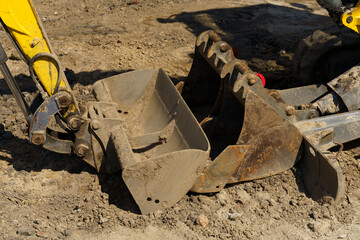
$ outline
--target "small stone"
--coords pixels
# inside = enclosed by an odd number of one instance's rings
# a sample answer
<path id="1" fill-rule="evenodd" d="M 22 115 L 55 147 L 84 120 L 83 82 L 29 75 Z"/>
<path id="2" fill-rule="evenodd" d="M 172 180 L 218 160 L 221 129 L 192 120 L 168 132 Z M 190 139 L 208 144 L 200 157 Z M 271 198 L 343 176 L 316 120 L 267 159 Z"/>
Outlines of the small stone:
<path id="1" fill-rule="evenodd" d="M 208 225 L 209 221 L 207 217 L 203 214 L 201 214 L 197 217 L 196 222 L 196 224 L 202 226 L 202 227 L 206 227 Z"/>
<path id="2" fill-rule="evenodd" d="M 202 204 L 202 208 L 204 211 L 205 212 L 211 212 L 211 209 L 208 205 Z"/>
<path id="3" fill-rule="evenodd" d="M 216 211 L 216 213 L 217 217 L 221 219 L 227 218 L 227 216 L 229 212 L 229 208 L 227 207 L 223 207 L 219 209 Z"/>
<path id="4" fill-rule="evenodd" d="M 108 221 L 108 219 L 107 218 L 100 215 L 99 219 L 99 223 L 102 224 Z"/>
<path id="5" fill-rule="evenodd" d="M 164 212 L 160 210 L 156 210 L 158 211 L 153 212 L 154 217 L 156 218 L 160 218 L 163 213 Z"/>
<path id="6" fill-rule="evenodd" d="M 243 213 L 231 213 L 229 212 L 227 216 L 228 219 L 234 221 L 240 219 L 243 215 Z"/>
<path id="7" fill-rule="evenodd" d="M 249 193 L 244 190 L 239 190 L 237 193 L 237 199 L 240 203 L 244 205 L 250 201 L 251 199 L 251 197 Z"/>
<path id="8" fill-rule="evenodd" d="M 355 197 L 351 195 L 348 195 L 347 198 L 349 204 L 353 205 L 356 201 Z M 3 137 L 4 139 L 4 136 Z"/>
<path id="9" fill-rule="evenodd" d="M 64 236 L 68 236 L 67 237 L 72 235 L 72 231 L 68 229 L 65 229 L 63 233 Z"/>
<path id="10" fill-rule="evenodd" d="M 245 230 L 243 233 L 246 237 L 250 239 L 251 238 L 252 238 L 254 234 L 253 233 L 253 232 L 249 230 Z"/>
<path id="11" fill-rule="evenodd" d="M 37 237 L 44 238 L 48 238 L 48 234 L 47 236 L 46 232 L 37 232 L 36 235 Z"/>
<path id="12" fill-rule="evenodd" d="M 77 222 L 76 226 L 78 227 L 82 227 L 84 224 L 84 222 Z M 102 218 L 100 221 L 100 224 L 102 224 L 108 221 L 106 218 Z"/>
<path id="13" fill-rule="evenodd" d="M 283 196 L 279 196 L 277 200 L 279 203 L 285 204 L 289 203 L 291 199 L 290 198 L 288 195 L 281 195 Z"/>
<path id="14" fill-rule="evenodd" d="M 277 220 L 280 220 L 281 218 L 280 213 L 278 212 L 274 212 L 272 215 L 273 218 Z"/>
<path id="15" fill-rule="evenodd" d="M 359 201 L 360 199 L 360 189 L 356 189 L 358 190 L 354 190 L 352 194 L 354 195 L 352 196 L 355 196 Z M 1 124 L 0 126 L 1 128 Z"/>
<path id="16" fill-rule="evenodd" d="M 173 208 L 173 209 L 175 213 L 179 213 L 181 209 L 179 209 L 181 208 L 177 206 Z"/>
<path id="17" fill-rule="evenodd" d="M 196 222 L 197 219 L 195 214 L 194 213 L 190 213 L 187 218 L 189 220 L 193 222 Z"/>
<path id="18" fill-rule="evenodd" d="M 329 223 L 322 221 L 317 221 L 319 222 L 309 223 L 308 226 L 312 231 L 321 235 L 322 235 L 328 232 L 330 228 L 330 223 Z"/>
<path id="19" fill-rule="evenodd" d="M 18 234 L 24 236 L 31 236 L 33 234 L 33 230 L 31 228 L 25 227 L 21 227 L 23 228 L 19 228 L 16 232 Z"/>
<path id="20" fill-rule="evenodd" d="M 255 197 L 259 202 L 260 205 L 262 209 L 264 209 L 268 207 L 270 202 L 271 202 L 271 198 L 269 194 L 265 192 L 258 192 L 255 196 Z"/>
<path id="21" fill-rule="evenodd" d="M 58 224 L 55 228 L 56 232 L 57 230 L 58 232 L 63 234 L 65 230 L 65 226 L 61 224 Z"/>
<path id="22" fill-rule="evenodd" d="M 330 219 L 331 217 L 329 213 L 328 212 L 324 212 L 326 213 L 323 213 L 323 218 L 325 218 Z"/>
<path id="23" fill-rule="evenodd" d="M 101 44 L 101 43 L 100 39 L 96 38 L 93 39 L 89 42 L 91 46 L 100 46 Z"/>
<path id="24" fill-rule="evenodd" d="M 329 230 L 331 226 L 331 224 L 327 222 L 317 222 L 316 224 L 315 222 L 314 228 L 315 226 L 315 231 L 322 235 L 326 234 Z"/>
<path id="25" fill-rule="evenodd" d="M 312 223 L 310 223 L 307 225 L 311 231 L 315 232 L 314 224 Z"/>
<path id="26" fill-rule="evenodd" d="M 223 240 L 228 239 L 232 237 L 232 235 L 227 233 L 220 233 L 219 236 L 220 239 Z"/>
<path id="27" fill-rule="evenodd" d="M 8 128 L 13 125 L 13 122 L 11 120 L 7 119 L 4 120 L 4 125 L 7 129 Z"/>
<path id="28" fill-rule="evenodd" d="M 292 200 L 290 200 L 289 204 L 293 206 L 296 206 L 297 205 L 297 201 L 294 199 Z"/>
<path id="29" fill-rule="evenodd" d="M 309 215 L 310 217 L 316 220 L 320 218 L 320 215 L 318 210 L 316 209 L 312 209 L 312 210 Z"/>
<path id="30" fill-rule="evenodd" d="M 222 192 L 219 192 L 216 196 L 219 202 L 222 206 L 226 205 L 229 201 L 229 197 L 224 191 L 220 191 Z"/>
<path id="31" fill-rule="evenodd" d="M 251 193 L 253 188 L 252 187 L 251 183 L 245 183 L 244 185 L 244 189 L 247 193 Z"/>
<path id="32" fill-rule="evenodd" d="M 334 203 L 334 198 L 333 198 L 329 196 L 323 196 L 320 200 L 321 204 L 330 204 L 330 205 Z"/>
<path id="33" fill-rule="evenodd" d="M 342 234 L 337 237 L 340 239 L 346 239 L 347 238 L 347 234 Z"/>
<path id="34" fill-rule="evenodd" d="M 255 197 L 260 201 L 270 201 L 271 198 L 269 194 L 265 192 L 260 192 L 256 193 Z"/>
<path id="35" fill-rule="evenodd" d="M 276 201 L 275 200 L 271 198 L 269 202 L 270 207 L 271 206 L 275 206 L 276 205 Z"/>

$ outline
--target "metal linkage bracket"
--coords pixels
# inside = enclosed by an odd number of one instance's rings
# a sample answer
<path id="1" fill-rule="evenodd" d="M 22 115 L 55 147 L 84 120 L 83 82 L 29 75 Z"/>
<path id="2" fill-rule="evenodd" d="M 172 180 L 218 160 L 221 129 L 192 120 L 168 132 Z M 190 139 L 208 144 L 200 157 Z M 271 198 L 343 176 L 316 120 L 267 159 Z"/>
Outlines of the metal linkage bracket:
<path id="1" fill-rule="evenodd" d="M 72 148 L 73 142 L 70 140 L 63 140 L 49 134 L 48 130 L 50 119 L 57 113 L 68 106 L 72 103 L 72 97 L 68 92 L 64 91 L 60 91 L 44 101 L 37 110 L 34 114 L 31 120 L 29 128 L 29 134 L 30 142 L 36 145 L 43 145 L 43 147 L 47 149 L 55 152 L 67 154 L 72 152 Z"/>

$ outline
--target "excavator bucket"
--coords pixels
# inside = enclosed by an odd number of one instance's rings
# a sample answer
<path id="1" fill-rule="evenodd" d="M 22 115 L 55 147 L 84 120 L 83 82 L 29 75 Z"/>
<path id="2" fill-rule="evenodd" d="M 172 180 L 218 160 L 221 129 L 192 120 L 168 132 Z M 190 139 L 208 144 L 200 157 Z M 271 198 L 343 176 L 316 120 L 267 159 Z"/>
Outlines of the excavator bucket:
<path id="1" fill-rule="evenodd" d="M 193 65 L 183 87 L 183 96 L 197 117 L 211 144 L 211 150 L 210 155 L 212 159 L 196 181 L 190 191 L 202 193 L 217 192 L 224 188 L 226 184 L 247 181 L 267 177 L 284 171 L 291 168 L 298 162 L 306 178 L 304 182 L 310 196 L 317 200 L 329 196 L 339 202 L 344 194 L 344 178 L 335 156 L 328 149 L 360 137 L 360 130 L 350 131 L 360 120 L 354 112 L 321 117 L 322 112 L 315 106 L 322 106 L 325 110 L 341 101 L 330 87 L 325 84 L 313 85 L 291 89 L 281 90 L 271 90 L 264 87 L 260 78 L 250 69 L 245 61 L 235 58 L 231 46 L 225 42 L 213 31 L 206 31 L 197 38 Z"/>
<path id="2" fill-rule="evenodd" d="M 88 162 L 101 171 L 114 174 L 120 170 L 124 181 L 143 214 L 173 205 L 187 193 L 204 168 L 209 155 L 209 143 L 202 129 L 167 75 L 161 70 L 142 70 L 130 72 L 104 79 L 94 84 L 94 92 L 98 102 L 92 102 L 88 104 L 88 117 L 91 121 L 89 125 L 92 132 L 92 145 L 95 158 L 94 162 Z"/>

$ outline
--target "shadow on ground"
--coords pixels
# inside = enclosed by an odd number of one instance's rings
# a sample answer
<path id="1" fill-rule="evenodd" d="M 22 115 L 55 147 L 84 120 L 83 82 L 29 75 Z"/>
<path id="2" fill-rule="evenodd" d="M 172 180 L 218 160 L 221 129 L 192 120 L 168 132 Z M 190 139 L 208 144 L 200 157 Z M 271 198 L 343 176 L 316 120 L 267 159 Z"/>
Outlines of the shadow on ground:
<path id="1" fill-rule="evenodd" d="M 210 29 L 216 32 L 237 51 L 239 59 L 247 60 L 251 69 L 264 75 L 265 76 L 268 88 L 285 88 L 291 86 L 296 86 L 296 77 L 293 73 L 291 60 L 292 56 L 296 50 L 300 40 L 310 35 L 316 30 L 321 30 L 328 33 L 334 33 L 338 32 L 340 28 L 334 23 L 330 17 L 316 14 L 314 14 L 312 9 L 302 4 L 292 4 L 295 8 L 270 4 L 261 4 L 257 5 L 233 8 L 212 9 L 208 10 L 193 12 L 184 12 L 165 18 L 158 18 L 159 22 L 165 24 L 181 23 L 186 24 L 188 30 L 197 36 L 204 31 Z M 287 56 L 280 56 L 280 51 L 285 50 Z"/>
<path id="2" fill-rule="evenodd" d="M 257 5 L 234 8 L 214 9 L 195 12 L 185 12 L 165 18 L 159 18 L 158 21 L 165 24 L 178 22 L 187 24 L 187 29 L 197 36 L 203 31 L 211 29 L 219 33 L 223 40 L 229 43 L 238 50 L 240 58 L 246 59 L 256 57 L 260 57 L 263 59 L 271 57 L 270 53 L 279 49 L 294 50 L 297 45 L 299 40 L 309 35 L 314 31 L 318 29 L 329 32 L 331 28 L 337 27 L 329 17 L 315 14 L 310 11 L 313 9 L 305 8 L 299 9 L 269 4 L 262 4 Z"/>
<path id="3" fill-rule="evenodd" d="M 60 154 L 49 151 L 39 146 L 34 145 L 29 142 L 26 132 L 24 138 L 20 138 L 9 131 L 4 131 L 4 126 L 0 123 L 0 151 L 5 154 L 0 155 L 0 161 L 5 161 L 12 165 L 16 171 L 25 171 L 29 172 L 34 171 L 39 172 L 44 169 L 49 169 L 53 171 L 66 171 L 73 174 L 79 174 L 85 172 L 98 176 L 102 191 L 109 195 L 109 202 L 126 211 L 130 211 L 136 213 L 141 213 L 121 177 L 121 173 L 109 175 L 97 173 L 96 170 L 80 158 L 73 154 L 69 155 Z M 97 70 L 90 72 L 81 72 L 77 74 L 70 70 L 66 70 L 66 74 L 68 79 L 71 84 L 90 85 L 101 79 L 113 76 L 128 71 L 103 71 Z M 36 92 L 36 88 L 31 83 L 31 79 L 27 76 L 23 75 L 19 75 L 14 78 L 17 80 L 22 91 L 31 92 Z M 2 78 L 0 82 L 1 88 L 1 94 L 6 95 L 11 93 Z"/>
<path id="4" fill-rule="evenodd" d="M 0 157 L 0 161 L 5 161 L 12 165 L 16 171 L 25 171 L 30 172 L 34 171 L 39 172 L 44 169 L 50 169 L 53 171 L 66 171 L 73 174 L 79 174 L 83 172 L 87 172 L 93 175 L 97 175 L 100 183 L 102 192 L 109 194 L 109 204 L 113 204 L 126 211 L 130 211 L 134 213 L 140 213 L 137 205 L 122 179 L 120 172 L 112 175 L 108 175 L 96 172 L 96 170 L 80 158 L 74 155 L 65 155 L 51 152 L 39 146 L 32 145 L 27 139 L 22 139 L 13 135 L 4 140 L 4 137 L 0 142 L 0 150 L 3 154 Z M 10 156 L 6 158 L 5 153 Z"/>

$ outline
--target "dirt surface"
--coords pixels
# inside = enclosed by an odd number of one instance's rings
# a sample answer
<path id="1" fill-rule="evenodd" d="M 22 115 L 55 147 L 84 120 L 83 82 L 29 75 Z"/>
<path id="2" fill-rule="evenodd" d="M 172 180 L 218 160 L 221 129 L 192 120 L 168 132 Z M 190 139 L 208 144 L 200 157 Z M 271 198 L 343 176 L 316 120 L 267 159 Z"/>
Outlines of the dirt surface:
<path id="1" fill-rule="evenodd" d="M 141 216 L 137 207 L 119 176 L 101 176 L 79 158 L 53 153 L 30 144 L 26 132 L 26 123 L 3 79 L 0 79 L 0 189 L 0 239 L 58 239 L 62 238 L 73 239 L 360 239 L 360 197 L 359 162 L 360 150 L 359 143 L 354 143 L 340 154 L 338 158 L 347 181 L 346 198 L 338 205 L 320 204 L 308 198 L 303 188 L 301 172 L 296 168 L 266 179 L 229 186 L 219 193 L 211 195 L 187 194 L 172 208 Z M 337 27 L 315 1 L 293 1 L 175 0 L 171 1 L 149 0 L 128 1 L 108 0 L 83 0 L 79 1 L 65 0 L 33 0 L 37 9 L 54 49 L 67 71 L 67 75 L 79 100 L 84 102 L 92 92 L 91 84 L 100 79 L 119 73 L 142 68 L 162 68 L 175 80 L 184 79 L 190 69 L 195 38 L 204 30 L 214 29 L 239 52 L 239 58 L 247 60 L 253 70 L 262 73 L 267 78 L 267 87 L 280 88 L 296 84 L 294 75 L 291 70 L 291 58 L 299 41 L 316 30 L 334 31 Z M 26 66 L 20 59 L 2 30 L 0 38 L 10 58 L 8 65 L 24 91 L 27 99 L 31 100 L 35 94 Z"/>

